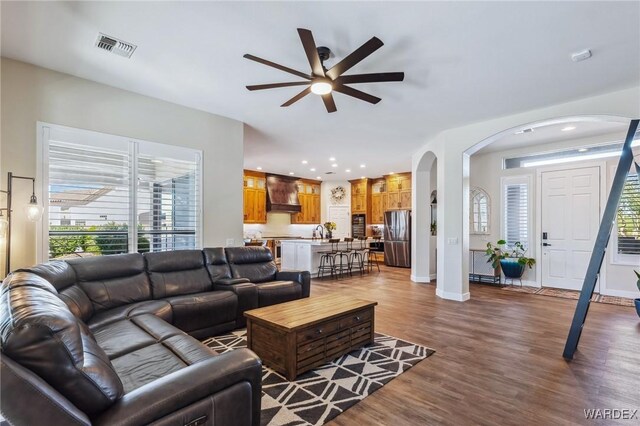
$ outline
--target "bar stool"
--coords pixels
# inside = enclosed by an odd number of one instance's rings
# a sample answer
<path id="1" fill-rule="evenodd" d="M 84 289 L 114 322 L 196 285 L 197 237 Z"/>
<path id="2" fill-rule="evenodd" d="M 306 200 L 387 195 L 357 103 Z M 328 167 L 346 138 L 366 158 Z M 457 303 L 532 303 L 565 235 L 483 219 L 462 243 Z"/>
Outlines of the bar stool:
<path id="1" fill-rule="evenodd" d="M 366 245 L 367 236 L 362 237 L 357 238 L 359 242 L 359 247 L 352 250 L 350 257 L 352 270 L 355 265 L 362 275 L 366 272 L 365 259 L 366 251 L 369 249 Z"/>
<path id="2" fill-rule="evenodd" d="M 369 246 L 368 248 L 367 246 L 364 256 L 365 261 L 368 272 L 371 272 L 373 269 L 373 265 L 375 265 L 379 273 L 380 271 L 379 263 L 378 261 L 377 252 L 372 251 Z M 374 242 L 379 243 L 382 237 L 373 237 Z"/>
<path id="3" fill-rule="evenodd" d="M 331 251 L 320 251 L 317 253 L 321 255 L 318 270 L 318 278 L 322 278 L 327 270 L 330 274 L 330 277 L 334 278 L 333 277 L 336 272 L 335 263 L 335 256 L 338 252 L 338 245 L 340 241 L 339 239 L 330 239 L 331 247 Z"/>
<path id="4" fill-rule="evenodd" d="M 353 238 L 344 238 L 344 242 L 346 243 L 346 249 L 340 249 L 338 248 L 337 252 L 333 256 L 334 270 L 338 278 L 346 273 L 351 274 L 351 268 L 350 259 L 349 255 L 352 250 L 352 246 Z"/>

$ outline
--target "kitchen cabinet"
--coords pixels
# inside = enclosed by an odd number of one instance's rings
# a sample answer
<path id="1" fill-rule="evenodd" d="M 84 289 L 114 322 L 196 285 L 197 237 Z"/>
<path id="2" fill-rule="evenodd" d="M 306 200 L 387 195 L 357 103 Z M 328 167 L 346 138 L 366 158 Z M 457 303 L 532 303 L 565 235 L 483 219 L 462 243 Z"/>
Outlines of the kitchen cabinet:
<path id="1" fill-rule="evenodd" d="M 374 225 L 384 224 L 384 213 L 387 209 L 388 203 L 388 197 L 386 185 L 386 180 L 382 178 L 372 180 L 371 193 L 371 219 L 370 223 Z"/>
<path id="2" fill-rule="evenodd" d="M 243 181 L 243 223 L 266 223 L 267 219 L 266 212 L 266 176 L 262 173 L 250 171 L 246 170 L 244 174 Z"/>
<path id="3" fill-rule="evenodd" d="M 311 180 L 301 179 L 298 183 L 298 196 L 301 207 L 301 213 L 291 214 L 291 224 L 319 224 L 321 220 L 320 182 Z"/>
<path id="4" fill-rule="evenodd" d="M 370 179 L 366 178 L 354 180 L 350 180 L 351 186 L 351 214 L 364 214 L 368 216 L 370 213 L 370 202 L 371 184 Z"/>
<path id="5" fill-rule="evenodd" d="M 411 182 L 411 173 L 399 173 L 401 174 L 386 175 L 387 201 L 387 210 L 406 209 L 411 209 L 411 199 L 412 195 Z"/>

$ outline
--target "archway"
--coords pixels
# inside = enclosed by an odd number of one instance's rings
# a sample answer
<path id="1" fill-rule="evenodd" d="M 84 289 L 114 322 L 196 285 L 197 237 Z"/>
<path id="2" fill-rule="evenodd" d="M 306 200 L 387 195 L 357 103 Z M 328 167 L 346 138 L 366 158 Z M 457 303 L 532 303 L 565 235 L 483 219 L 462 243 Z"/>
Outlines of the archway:
<path id="1" fill-rule="evenodd" d="M 564 284 L 551 285 L 551 279 L 544 280 L 543 261 L 549 259 L 547 251 L 542 245 L 542 232 L 548 229 L 543 226 L 541 217 L 546 210 L 542 209 L 542 176 L 550 175 L 549 170 L 557 170 L 561 174 L 567 170 L 590 166 L 600 177 L 594 193 L 600 196 L 600 210 L 606 201 L 607 184 L 613 160 L 591 160 L 580 160 L 572 164 L 544 165 L 535 166 L 511 170 L 512 174 L 508 174 L 503 165 L 501 171 L 489 170 L 494 177 L 493 187 L 488 190 L 493 196 L 496 215 L 492 232 L 484 238 L 477 235 L 470 235 L 470 226 L 465 227 L 462 237 L 463 259 L 470 259 L 469 249 L 483 247 L 487 241 L 495 242 L 506 237 L 504 205 L 500 199 L 505 191 L 505 181 L 511 182 L 522 177 L 528 178 L 527 192 L 529 215 L 527 224 L 528 232 L 528 256 L 537 260 L 533 269 L 525 271 L 523 279 L 526 285 L 537 287 L 545 285 L 563 288 Z M 514 135 L 520 135 L 534 132 L 539 133 L 552 129 L 583 127 L 610 129 L 611 135 L 615 134 L 624 137 L 630 119 L 618 116 L 597 115 L 564 116 L 562 117 L 525 123 L 502 130 L 472 145 L 464 151 L 462 158 L 462 193 L 464 198 L 461 215 L 463 219 L 472 217 L 468 200 L 469 189 L 473 186 L 485 186 L 478 183 L 478 172 L 482 165 L 486 168 L 495 162 L 488 161 L 486 157 L 492 155 L 486 151 L 494 151 L 498 148 L 491 148 L 492 144 L 502 146 L 506 140 L 514 140 Z M 538 145 L 531 142 L 527 145 L 500 152 L 503 163 L 514 151 L 523 156 L 548 152 L 554 154 L 549 146 L 558 145 L 557 152 L 585 146 L 598 146 L 597 136 L 589 137 L 584 134 L 582 138 L 548 139 Z M 607 283 L 607 262 L 605 261 L 600 282 Z M 605 140 L 613 142 L 608 133 L 601 133 L 602 145 Z M 474 157 L 473 166 L 471 157 L 475 154 L 482 155 L 478 158 Z M 596 204 L 597 218 L 602 215 Z M 554 243 L 554 251 L 558 248 Z M 469 271 L 473 269 L 470 264 Z"/>
<path id="2" fill-rule="evenodd" d="M 429 151 L 424 154 L 414 169 L 412 177 L 412 188 L 417 188 L 412 193 L 412 239 L 415 243 L 411 253 L 411 280 L 415 282 L 430 282 L 436 269 L 435 260 L 435 242 L 432 236 L 432 221 L 437 225 L 437 218 L 432 217 L 431 205 L 433 200 L 431 194 L 437 190 L 437 158 L 434 152 Z"/>

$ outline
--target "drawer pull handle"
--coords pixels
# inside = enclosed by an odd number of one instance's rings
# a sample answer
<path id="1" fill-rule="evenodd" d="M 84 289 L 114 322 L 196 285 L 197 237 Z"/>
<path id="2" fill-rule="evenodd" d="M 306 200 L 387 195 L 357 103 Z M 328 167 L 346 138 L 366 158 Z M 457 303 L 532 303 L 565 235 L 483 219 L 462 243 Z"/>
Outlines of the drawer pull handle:
<path id="1" fill-rule="evenodd" d="M 356 316 L 355 319 L 356 321 L 360 321 L 361 320 L 360 316 Z"/>
<path id="2" fill-rule="evenodd" d="M 317 330 L 317 333 L 320 334 L 324 331 L 320 328 L 320 329 Z"/>

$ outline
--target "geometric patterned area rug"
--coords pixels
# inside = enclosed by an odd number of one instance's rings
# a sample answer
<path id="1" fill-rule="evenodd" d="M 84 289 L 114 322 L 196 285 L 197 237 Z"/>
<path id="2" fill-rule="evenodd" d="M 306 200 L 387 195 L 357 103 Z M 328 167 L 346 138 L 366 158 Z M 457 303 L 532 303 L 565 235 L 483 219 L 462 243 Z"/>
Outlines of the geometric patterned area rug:
<path id="1" fill-rule="evenodd" d="M 289 382 L 282 376 L 269 368 L 263 366 L 261 414 L 261 426 L 302 425 L 321 425 L 331 420 L 419 362 L 436 352 L 428 348 L 385 335 L 376 333 L 373 344 L 351 352 L 329 363 L 301 375 L 293 382 Z M 217 336 L 202 342 L 219 353 L 246 347 L 246 328 L 227 335 Z"/>
<path id="2" fill-rule="evenodd" d="M 580 291 L 569 290 L 544 287 L 546 288 L 540 288 L 524 286 L 525 287 L 510 285 L 501 288 L 504 290 L 539 295 L 564 298 L 576 300 L 579 299 Z M 634 306 L 633 299 L 613 296 L 602 295 L 595 293 L 592 296 L 591 301 L 593 302 L 625 306 Z"/>

